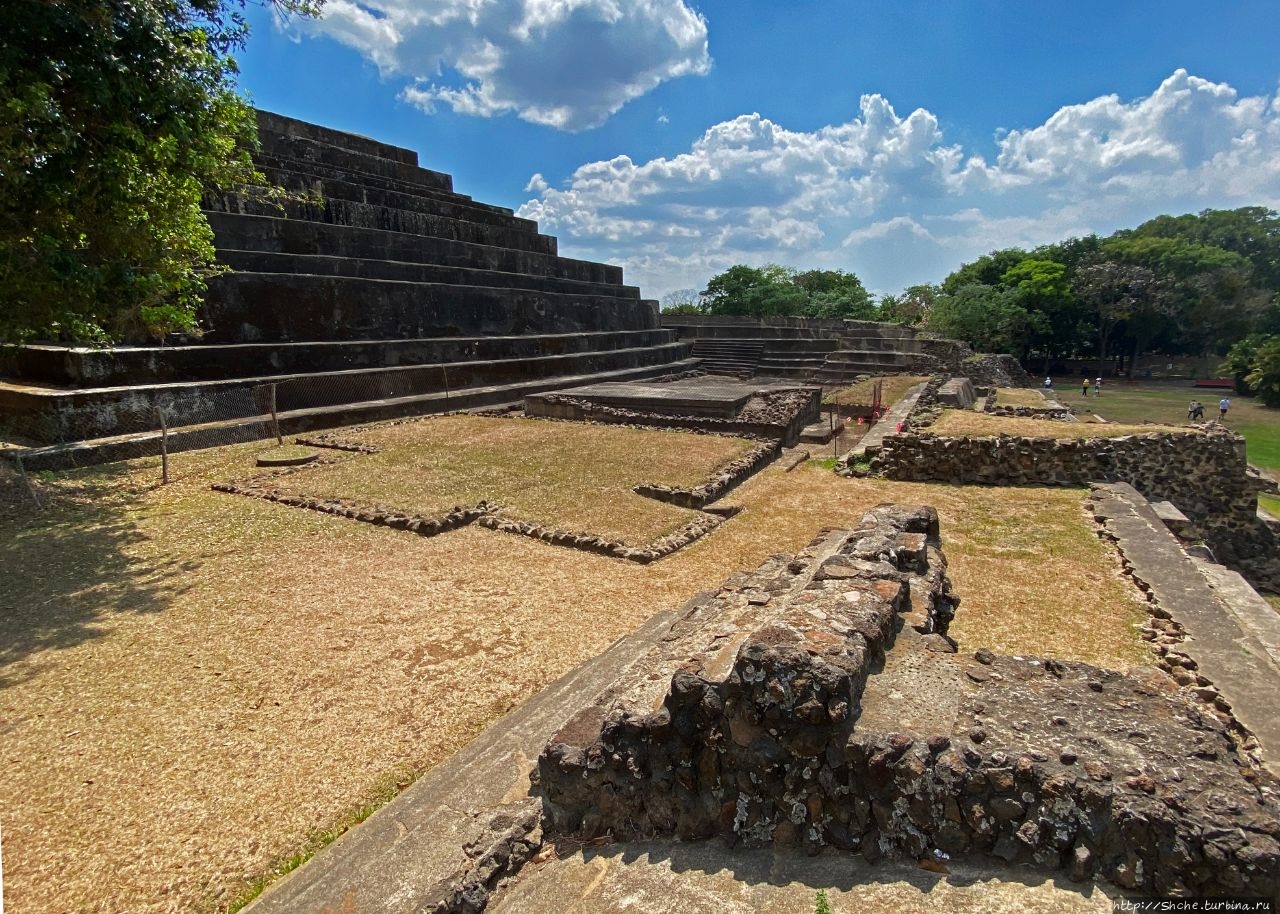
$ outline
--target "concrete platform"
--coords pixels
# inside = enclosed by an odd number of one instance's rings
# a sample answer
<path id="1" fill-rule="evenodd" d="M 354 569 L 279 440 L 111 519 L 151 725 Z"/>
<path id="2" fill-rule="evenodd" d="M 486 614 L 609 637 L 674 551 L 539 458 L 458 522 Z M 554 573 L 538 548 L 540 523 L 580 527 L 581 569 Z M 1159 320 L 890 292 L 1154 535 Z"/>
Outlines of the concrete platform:
<path id="1" fill-rule="evenodd" d="M 765 388 L 749 382 L 736 382 L 720 379 L 703 379 L 699 378 L 660 384 L 620 383 L 604 383 L 558 391 L 561 395 L 589 401 L 601 405 L 641 412 L 651 412 L 731 418 L 736 416 L 755 392 Z"/>

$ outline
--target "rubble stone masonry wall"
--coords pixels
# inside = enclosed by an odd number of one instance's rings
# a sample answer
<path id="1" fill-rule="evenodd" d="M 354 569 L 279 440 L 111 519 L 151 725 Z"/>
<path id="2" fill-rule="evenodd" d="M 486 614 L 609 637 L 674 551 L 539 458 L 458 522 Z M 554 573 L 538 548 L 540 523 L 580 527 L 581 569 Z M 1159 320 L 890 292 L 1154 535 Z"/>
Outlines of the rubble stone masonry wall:
<path id="1" fill-rule="evenodd" d="M 930 733 L 883 732 L 859 726 L 859 703 L 868 677 L 879 674 L 903 613 L 928 603 L 928 627 L 941 634 L 957 601 L 949 593 L 933 509 L 880 507 L 830 551 L 772 558 L 756 575 L 727 583 L 687 626 L 704 639 L 701 648 L 659 672 L 642 664 L 635 687 L 583 712 L 554 736 L 540 757 L 536 774 L 548 833 L 627 840 L 662 834 L 691 840 L 718 835 L 732 843 L 858 850 L 869 858 L 975 853 L 1066 872 L 1073 879 L 1105 878 L 1131 890 L 1158 894 L 1275 896 L 1280 868 L 1280 823 L 1268 778 L 1235 753 L 1224 722 L 1186 696 L 1161 672 L 1142 668 L 1126 675 L 1083 664 L 976 653 L 969 666 L 953 665 L 960 702 L 953 723 Z"/>

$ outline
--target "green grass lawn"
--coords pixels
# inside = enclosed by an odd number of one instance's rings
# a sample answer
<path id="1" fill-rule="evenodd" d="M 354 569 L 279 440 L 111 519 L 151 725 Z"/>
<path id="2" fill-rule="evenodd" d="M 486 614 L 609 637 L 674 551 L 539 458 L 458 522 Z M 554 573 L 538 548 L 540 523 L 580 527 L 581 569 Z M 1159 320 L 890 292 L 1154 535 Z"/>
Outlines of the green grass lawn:
<path id="1" fill-rule="evenodd" d="M 1195 398 L 1205 405 L 1206 418 L 1216 418 L 1218 402 L 1224 394 L 1230 396 L 1232 405 L 1225 424 L 1246 438 L 1248 456 L 1251 463 L 1280 475 L 1280 409 L 1263 407 L 1257 399 L 1240 397 L 1226 391 L 1194 387 L 1187 381 L 1135 383 L 1108 380 L 1104 384 L 1102 397 L 1088 397 L 1088 409 L 1109 421 L 1134 424 L 1145 422 L 1170 423 L 1186 423 L 1188 403 Z M 1070 394 L 1059 394 L 1064 402 L 1078 408 L 1085 402 L 1077 390 Z"/>

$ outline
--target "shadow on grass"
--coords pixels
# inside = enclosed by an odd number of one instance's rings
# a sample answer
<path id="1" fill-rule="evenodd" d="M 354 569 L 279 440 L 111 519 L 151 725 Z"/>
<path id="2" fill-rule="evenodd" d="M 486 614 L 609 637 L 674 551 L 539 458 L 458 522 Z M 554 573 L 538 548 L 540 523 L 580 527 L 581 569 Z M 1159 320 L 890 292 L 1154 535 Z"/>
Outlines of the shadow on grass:
<path id="1" fill-rule="evenodd" d="M 132 549 L 148 539 L 131 515 L 141 493 L 121 483 L 126 471 L 108 466 L 35 482 L 42 505 L 37 508 L 28 498 L 8 501 L 0 513 L 0 654 L 0 689 L 32 678 L 38 670 L 22 663 L 41 652 L 69 648 L 103 635 L 104 624 L 117 615 L 152 613 L 163 611 L 182 590 L 175 579 L 192 568 L 190 564 L 172 560 L 156 567 L 133 557 Z"/>

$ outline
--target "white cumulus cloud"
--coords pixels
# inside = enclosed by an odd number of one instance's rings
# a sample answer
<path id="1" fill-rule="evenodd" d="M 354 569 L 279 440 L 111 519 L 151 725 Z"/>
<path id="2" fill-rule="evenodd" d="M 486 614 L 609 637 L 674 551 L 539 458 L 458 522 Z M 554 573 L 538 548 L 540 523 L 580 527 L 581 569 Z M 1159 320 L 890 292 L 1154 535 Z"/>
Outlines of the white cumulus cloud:
<path id="1" fill-rule="evenodd" d="M 584 164 L 557 185 L 539 189 L 518 211 L 561 237 L 563 251 L 623 264 L 653 298 L 671 289 L 698 286 L 713 274 L 737 262 L 854 269 L 871 288 L 892 292 L 914 282 L 939 279 L 960 264 L 996 247 L 1036 245 L 1092 231 L 1106 233 L 1161 213 L 1247 205 L 1280 206 L 1280 98 L 1242 97 L 1231 87 L 1177 70 L 1149 95 L 1128 102 L 1111 95 L 1064 107 L 1040 125 L 997 131 L 998 154 L 990 161 L 946 141 L 936 116 L 923 108 L 902 116 L 880 95 L 863 95 L 858 116 L 845 123 L 800 133 L 753 113 L 711 126 L 685 153 L 636 164 L 627 156 Z"/>
<path id="2" fill-rule="evenodd" d="M 514 113 L 526 121 L 572 131 L 598 126 L 626 103 L 672 78 L 709 72 L 706 20 L 681 0 L 327 0 L 322 19 L 297 21 L 292 27 L 329 36 L 358 50 L 386 75 L 408 78 L 401 97 L 429 113 L 442 105 L 467 115 L 486 116 Z"/>

